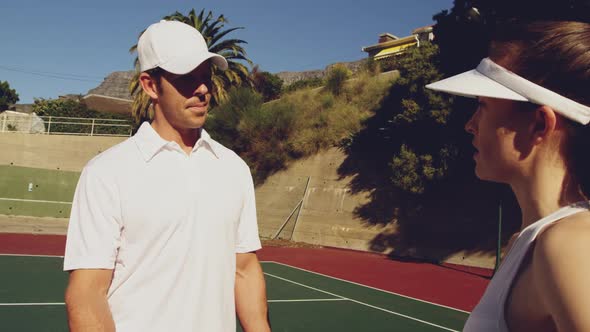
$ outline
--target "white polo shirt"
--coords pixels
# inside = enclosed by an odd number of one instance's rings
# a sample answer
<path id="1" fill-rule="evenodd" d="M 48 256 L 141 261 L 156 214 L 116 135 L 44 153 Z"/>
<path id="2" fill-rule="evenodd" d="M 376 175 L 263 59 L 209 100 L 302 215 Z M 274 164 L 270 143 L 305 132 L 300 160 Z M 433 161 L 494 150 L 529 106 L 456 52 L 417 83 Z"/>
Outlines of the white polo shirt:
<path id="1" fill-rule="evenodd" d="M 102 153 L 90 161 L 83 170 L 75 193 L 67 236 L 64 270 L 89 269 L 114 269 L 113 280 L 108 292 L 108 299 L 117 332 L 157 331 L 171 331 L 236 332 L 234 293 L 236 254 L 255 251 L 261 248 L 257 225 L 253 182 L 248 166 L 233 152 L 212 139 L 204 130 L 189 156 L 176 143 L 166 141 L 146 122 L 140 128 L 136 135 Z"/>

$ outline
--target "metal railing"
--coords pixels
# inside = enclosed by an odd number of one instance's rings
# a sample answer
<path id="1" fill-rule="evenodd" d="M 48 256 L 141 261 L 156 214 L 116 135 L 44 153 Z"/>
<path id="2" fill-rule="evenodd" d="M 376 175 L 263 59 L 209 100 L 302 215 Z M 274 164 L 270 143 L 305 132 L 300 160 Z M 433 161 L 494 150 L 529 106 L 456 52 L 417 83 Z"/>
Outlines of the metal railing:
<path id="1" fill-rule="evenodd" d="M 65 117 L 47 116 L 38 116 L 34 114 L 18 114 L 5 112 L 0 115 L 0 132 L 28 133 L 37 134 L 70 135 L 93 136 L 131 136 L 133 127 L 128 120 L 92 118 Z"/>

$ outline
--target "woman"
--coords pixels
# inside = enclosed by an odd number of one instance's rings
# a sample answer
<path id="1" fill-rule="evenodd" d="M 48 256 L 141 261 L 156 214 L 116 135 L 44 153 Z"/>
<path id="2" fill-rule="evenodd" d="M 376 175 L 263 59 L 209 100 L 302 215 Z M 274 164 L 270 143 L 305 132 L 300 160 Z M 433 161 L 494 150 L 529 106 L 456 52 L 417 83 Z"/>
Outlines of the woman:
<path id="1" fill-rule="evenodd" d="M 471 314 L 463 331 L 590 331 L 590 216 L 588 198 L 590 194 L 590 77 L 590 24 L 575 22 L 537 22 L 510 26 L 497 34 L 490 47 L 489 58 L 483 59 L 477 69 L 428 85 L 428 88 L 453 94 L 478 98 L 479 106 L 464 128 L 474 137 L 476 175 L 481 179 L 509 184 L 514 192 L 522 212 L 522 230 L 510 241 L 508 253 L 479 303 Z"/>

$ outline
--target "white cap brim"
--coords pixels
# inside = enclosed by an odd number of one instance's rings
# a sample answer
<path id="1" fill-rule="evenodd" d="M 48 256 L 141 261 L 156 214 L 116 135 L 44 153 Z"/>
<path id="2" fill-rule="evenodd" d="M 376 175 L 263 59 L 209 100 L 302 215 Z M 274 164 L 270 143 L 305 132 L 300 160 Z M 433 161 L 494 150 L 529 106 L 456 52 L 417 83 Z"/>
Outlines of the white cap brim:
<path id="1" fill-rule="evenodd" d="M 214 64 L 221 70 L 226 70 L 228 67 L 228 62 L 223 56 L 210 52 L 199 58 L 194 57 L 184 58 L 176 58 L 161 64 L 158 66 L 162 69 L 173 74 L 181 75 L 188 74 L 199 66 L 205 61 L 210 60 Z"/>
<path id="2" fill-rule="evenodd" d="M 461 96 L 474 98 L 479 96 L 520 101 L 530 101 L 527 98 L 491 79 L 474 69 L 427 85 L 426 88 L 437 91 L 439 91 Z"/>

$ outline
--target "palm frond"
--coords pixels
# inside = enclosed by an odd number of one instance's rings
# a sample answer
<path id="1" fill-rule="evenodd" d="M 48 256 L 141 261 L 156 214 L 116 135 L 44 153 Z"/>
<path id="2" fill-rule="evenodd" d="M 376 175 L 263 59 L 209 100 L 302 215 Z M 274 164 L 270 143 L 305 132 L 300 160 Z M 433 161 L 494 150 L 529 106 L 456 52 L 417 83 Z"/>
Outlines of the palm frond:
<path id="1" fill-rule="evenodd" d="M 217 42 L 228 34 L 232 32 L 237 30 L 244 29 L 243 27 L 235 27 L 237 28 L 233 28 L 227 29 L 215 35 L 214 36 L 211 40 L 209 47 L 214 47 Z M 244 43 L 246 43 L 245 40 Z"/>

